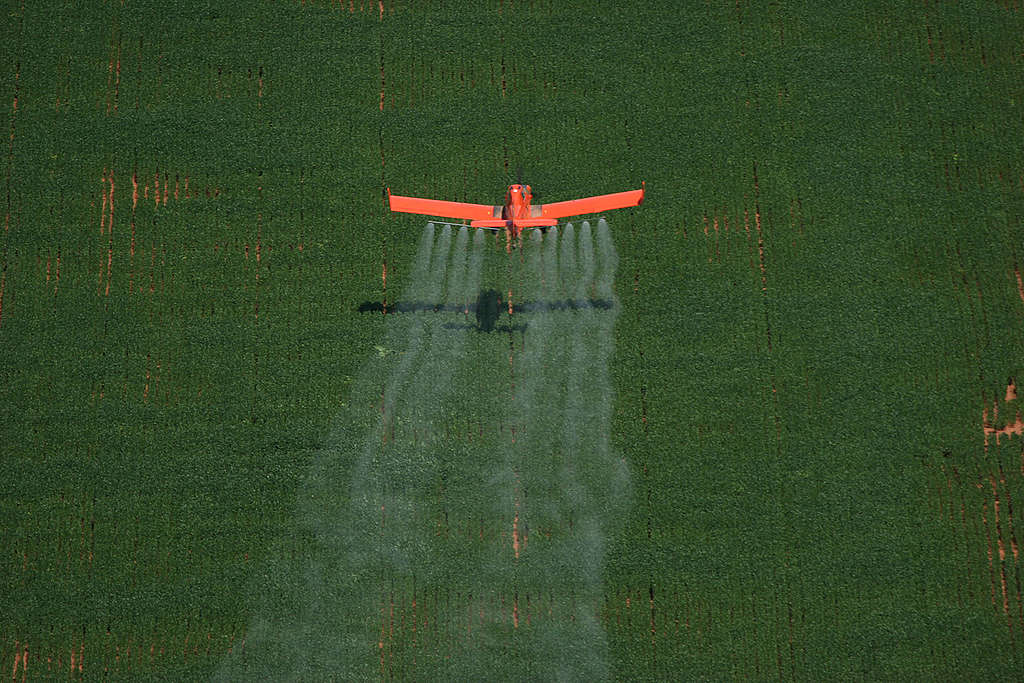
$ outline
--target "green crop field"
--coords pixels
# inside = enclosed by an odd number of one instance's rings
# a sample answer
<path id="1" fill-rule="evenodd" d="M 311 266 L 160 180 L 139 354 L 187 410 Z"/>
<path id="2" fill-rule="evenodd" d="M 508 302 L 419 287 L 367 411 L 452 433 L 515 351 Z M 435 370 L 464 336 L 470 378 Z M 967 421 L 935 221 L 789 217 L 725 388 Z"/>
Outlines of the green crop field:
<path id="1" fill-rule="evenodd" d="M 26 2 L 6 2 L 0 56 L 0 578 L 0 677 L 7 679 L 427 680 L 584 679 L 1016 680 L 1024 676 L 1024 387 L 1024 5 L 1018 0 L 925 0 L 904 3 L 604 2 L 593 0 L 261 0 L 249 3 Z M 540 203 L 646 187 L 643 206 L 577 218 L 506 253 L 506 239 L 388 211 L 384 192 L 493 205 L 521 171 Z"/>

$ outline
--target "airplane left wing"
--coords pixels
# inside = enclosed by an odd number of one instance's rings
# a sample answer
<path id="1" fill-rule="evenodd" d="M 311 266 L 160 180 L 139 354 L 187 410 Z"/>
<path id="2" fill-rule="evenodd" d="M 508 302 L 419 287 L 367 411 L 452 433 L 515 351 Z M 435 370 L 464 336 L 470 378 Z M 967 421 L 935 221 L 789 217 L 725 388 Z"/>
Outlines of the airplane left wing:
<path id="1" fill-rule="evenodd" d="M 500 218 L 502 214 L 502 207 L 497 206 L 447 201 L 392 195 L 388 189 L 389 204 L 391 211 L 474 220 Z"/>
<path id="2" fill-rule="evenodd" d="M 561 202 L 540 205 L 532 207 L 531 215 L 546 218 L 561 218 L 601 212 L 607 210 L 637 206 L 643 203 L 645 187 L 640 189 Z"/>

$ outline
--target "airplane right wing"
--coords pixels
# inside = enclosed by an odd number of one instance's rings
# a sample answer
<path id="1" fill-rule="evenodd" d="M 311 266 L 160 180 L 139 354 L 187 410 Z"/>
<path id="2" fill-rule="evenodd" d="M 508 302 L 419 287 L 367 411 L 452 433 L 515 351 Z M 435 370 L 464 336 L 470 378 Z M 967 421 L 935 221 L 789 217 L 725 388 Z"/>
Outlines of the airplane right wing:
<path id="1" fill-rule="evenodd" d="M 503 207 L 497 206 L 437 200 L 392 195 L 388 189 L 389 206 L 392 211 L 462 219 L 476 220 L 501 218 Z"/>
<path id="2" fill-rule="evenodd" d="M 533 215 L 545 218 L 561 218 L 596 213 L 607 210 L 637 206 L 643 203 L 645 188 L 641 189 L 541 205 L 533 207 Z"/>

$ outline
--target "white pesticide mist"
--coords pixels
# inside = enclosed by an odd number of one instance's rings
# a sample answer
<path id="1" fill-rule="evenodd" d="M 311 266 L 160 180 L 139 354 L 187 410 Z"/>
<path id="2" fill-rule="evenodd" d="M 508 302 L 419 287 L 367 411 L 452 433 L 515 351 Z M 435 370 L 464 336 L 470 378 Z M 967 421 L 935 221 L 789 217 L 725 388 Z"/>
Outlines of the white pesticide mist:
<path id="1" fill-rule="evenodd" d="M 574 226 L 570 223 L 565 226 L 561 239 L 560 246 L 559 277 L 562 295 L 567 299 L 574 297 L 577 279 L 576 266 L 575 237 Z"/>
<path id="2" fill-rule="evenodd" d="M 384 627 L 402 576 L 432 586 L 452 586 L 445 599 L 491 591 L 502 596 L 426 616 L 433 630 L 412 635 L 414 669 L 401 669 L 401 677 L 481 680 L 510 675 L 546 679 L 604 679 L 612 676 L 606 636 L 596 613 L 603 600 L 602 572 L 608 545 L 625 518 L 633 494 L 627 466 L 610 448 L 613 395 L 609 370 L 618 305 L 613 292 L 617 258 L 608 225 L 602 219 L 593 232 L 589 223 L 528 233 L 522 254 L 523 288 L 515 300 L 530 303 L 510 320 L 510 331 L 480 335 L 464 313 L 479 294 L 486 248 L 484 232 L 426 226 L 402 300 L 420 303 L 415 312 L 387 315 L 385 334 L 354 381 L 349 397 L 304 477 L 296 508 L 296 537 L 282 541 L 253 580 L 253 616 L 246 630 L 245 643 L 222 661 L 218 680 L 370 679 L 386 676 Z M 514 438 L 502 437 L 482 452 L 438 437 L 451 396 L 501 402 L 502 420 L 518 426 Z M 454 564 L 436 538 L 438 486 L 452 488 L 445 494 L 453 515 L 467 515 L 501 529 L 492 542 L 474 540 Z M 510 390 L 464 382 L 468 349 L 483 345 L 505 361 L 490 371 L 495 379 L 514 372 Z M 530 598 L 548 602 L 553 616 L 526 621 Z M 458 461 L 462 479 L 443 484 L 448 460 Z M 432 647 L 446 647 L 441 655 L 414 641 L 445 633 Z"/>
<path id="3" fill-rule="evenodd" d="M 618 305 L 613 290 L 617 257 L 606 222 L 598 223 L 596 249 L 590 225 L 584 221 L 577 234 L 571 223 L 560 233 L 550 229 L 546 236 L 532 235 L 525 256 L 526 298 L 539 302 L 530 315 L 517 368 L 513 417 L 522 430 L 504 452 L 488 484 L 494 503 L 490 514 L 514 519 L 520 557 L 509 564 L 507 553 L 470 569 L 496 583 L 513 578 L 518 585 L 542 587 L 560 598 L 561 618 L 541 620 L 516 634 L 516 651 L 528 659 L 531 670 L 543 678 L 562 680 L 605 679 L 612 675 L 605 632 L 595 613 L 603 598 L 602 572 L 608 541 L 619 530 L 633 496 L 627 464 L 611 450 L 610 433 L 613 394 L 609 370 Z M 506 638 L 500 630 L 477 635 L 476 647 L 468 649 L 469 657 L 508 649 L 507 643 L 491 642 Z"/>
<path id="4" fill-rule="evenodd" d="M 254 610 L 243 641 L 222 662 L 216 680 L 291 680 L 312 679 L 362 680 L 380 675 L 372 655 L 377 645 L 374 624 L 379 623 L 379 581 L 383 572 L 406 569 L 422 551 L 424 539 L 418 532 L 416 502 L 424 493 L 409 484 L 421 481 L 429 464 L 415 448 L 392 448 L 388 458 L 379 457 L 383 444 L 411 427 L 406 420 L 425 424 L 451 388 L 452 364 L 469 329 L 442 329 L 442 321 L 429 310 L 387 317 L 385 334 L 354 381 L 350 397 L 303 479 L 296 508 L 298 538 L 282 540 L 253 580 Z M 484 240 L 478 233 L 468 254 L 468 230 L 461 228 L 452 247 L 452 228 L 426 225 L 403 297 L 407 300 L 442 306 L 472 300 L 479 286 Z"/>

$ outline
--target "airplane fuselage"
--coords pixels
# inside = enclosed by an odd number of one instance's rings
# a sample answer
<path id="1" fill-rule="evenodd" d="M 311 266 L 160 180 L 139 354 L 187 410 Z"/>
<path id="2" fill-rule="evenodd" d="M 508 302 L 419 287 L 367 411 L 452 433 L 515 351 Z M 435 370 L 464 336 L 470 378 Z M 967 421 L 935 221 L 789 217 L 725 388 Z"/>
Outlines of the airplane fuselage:
<path id="1" fill-rule="evenodd" d="M 511 240 L 518 238 L 523 228 L 534 227 L 550 227 L 557 224 L 557 219 L 543 217 L 542 208 L 532 206 L 532 191 L 529 185 L 515 184 L 509 186 L 505 196 L 505 203 L 500 212 L 500 218 L 473 220 L 470 226 L 491 229 L 504 228 Z"/>
<path id="2" fill-rule="evenodd" d="M 532 198 L 532 192 L 530 186 L 518 184 L 510 185 L 506 193 L 505 210 L 505 218 L 516 219 L 530 218 L 530 209 Z"/>

